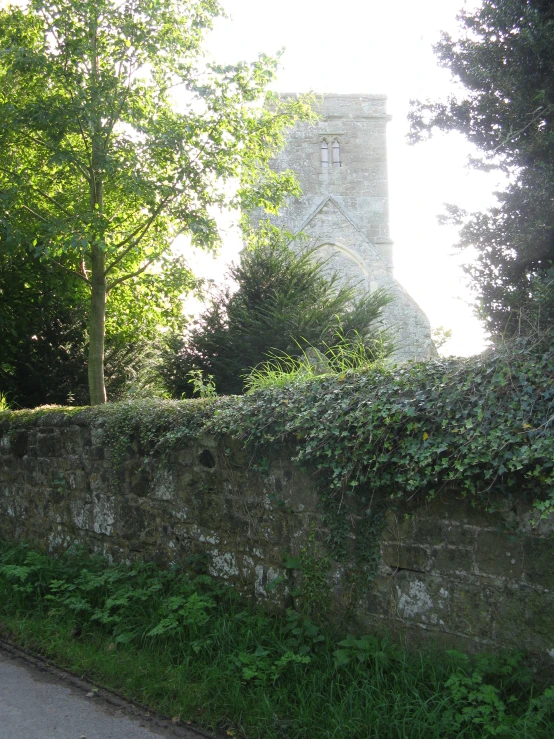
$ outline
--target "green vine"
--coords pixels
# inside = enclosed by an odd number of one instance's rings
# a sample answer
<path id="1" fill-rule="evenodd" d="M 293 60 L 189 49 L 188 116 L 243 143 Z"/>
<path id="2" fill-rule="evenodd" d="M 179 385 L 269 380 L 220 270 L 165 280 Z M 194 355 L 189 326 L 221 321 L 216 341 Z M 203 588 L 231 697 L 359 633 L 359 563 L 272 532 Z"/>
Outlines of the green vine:
<path id="1" fill-rule="evenodd" d="M 133 401 L 77 411 L 102 429 L 116 466 L 124 463 L 128 454 L 165 455 L 183 444 L 199 440 L 204 432 L 222 436 L 255 452 L 260 473 L 267 470 L 272 453 L 279 444 L 293 450 L 293 459 L 314 476 L 320 489 L 323 522 L 328 534 L 327 544 L 330 555 L 341 562 L 351 558 L 370 580 L 378 563 L 378 542 L 387 505 L 400 500 L 414 501 L 452 493 L 465 495 L 475 504 L 490 510 L 500 502 L 525 497 L 544 517 L 554 510 L 554 350 L 539 355 L 521 346 L 517 352 L 492 353 L 469 359 L 444 359 L 315 378 L 261 389 L 247 395 L 182 401 Z M 44 412 L 0 412 L 0 428 L 11 430 L 40 420 Z"/>
<path id="2" fill-rule="evenodd" d="M 154 454 L 165 456 L 181 445 L 198 440 L 207 423 L 213 416 L 215 406 L 224 404 L 227 399 L 201 399 L 178 401 L 154 400 L 126 401 L 93 408 L 88 411 L 94 422 L 102 427 L 105 445 L 110 449 L 115 468 L 120 468 L 129 455 L 139 454 L 146 458 Z"/>
<path id="3" fill-rule="evenodd" d="M 380 559 L 380 538 L 386 522 L 386 513 L 389 507 L 386 502 L 379 502 L 363 511 L 362 515 L 357 522 L 354 557 L 357 567 L 363 572 L 366 583 L 371 582 L 375 579 L 376 572 Z"/>
<path id="4" fill-rule="evenodd" d="M 306 606 L 307 612 L 311 615 L 321 616 L 327 612 L 330 602 L 330 590 L 327 577 L 331 564 L 329 558 L 321 553 L 316 538 L 316 527 L 312 523 L 306 545 L 300 552 L 300 567 L 302 574 L 302 593 Z"/>
<path id="5" fill-rule="evenodd" d="M 480 358 L 436 360 L 424 363 L 411 363 L 388 369 L 378 368 L 362 373 L 349 373 L 257 391 L 224 408 L 208 425 L 211 430 L 232 435 L 255 447 L 272 447 L 280 443 L 293 444 L 296 461 L 317 472 L 325 482 L 327 497 L 339 506 L 354 495 L 363 496 L 368 489 L 375 500 L 419 499 L 454 490 L 486 508 L 494 505 L 498 497 L 524 496 L 546 514 L 554 505 L 554 355 L 552 350 L 540 356 L 523 351 L 516 354 L 490 354 Z"/>

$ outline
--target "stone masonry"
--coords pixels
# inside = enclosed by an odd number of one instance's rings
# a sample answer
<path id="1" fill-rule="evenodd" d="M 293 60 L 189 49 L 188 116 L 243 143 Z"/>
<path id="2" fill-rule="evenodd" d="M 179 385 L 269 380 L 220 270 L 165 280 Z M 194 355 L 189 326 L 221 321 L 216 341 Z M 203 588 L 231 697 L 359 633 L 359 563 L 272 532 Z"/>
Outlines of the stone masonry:
<path id="1" fill-rule="evenodd" d="M 185 562 L 189 554 L 205 555 L 211 574 L 234 585 L 242 594 L 273 608 L 302 607 L 302 599 L 290 596 L 303 582 L 303 569 L 286 569 L 285 556 L 326 557 L 318 495 L 310 477 L 292 462 L 285 449 L 261 463 L 230 439 L 216 440 L 207 436 L 197 443 L 179 446 L 166 456 L 146 455 L 138 441 L 129 447 L 124 460 L 116 463 L 106 443 L 102 425 L 83 412 L 71 417 L 61 412 L 51 412 L 20 427 L 0 426 L 0 538 L 26 541 L 56 551 L 77 542 L 114 560 L 151 559 L 160 563 Z M 389 511 L 380 539 L 381 558 L 373 583 L 352 599 L 352 563 L 331 561 L 326 575 L 331 617 L 343 629 L 365 633 L 389 631 L 410 645 L 429 639 L 471 651 L 504 647 L 523 649 L 554 667 L 554 523 L 539 520 L 535 511 L 524 503 L 494 514 L 479 512 L 452 490 L 430 503 Z M 283 580 L 275 590 L 266 586 L 281 576 Z"/>
<path id="2" fill-rule="evenodd" d="M 278 171 L 289 169 L 295 171 L 304 195 L 291 201 L 276 222 L 295 234 L 301 232 L 308 238 L 304 245 L 316 249 L 317 256 L 324 260 L 329 271 L 338 274 L 342 282 L 355 285 L 363 292 L 384 288 L 394 300 L 384 309 L 384 324 L 391 329 L 397 347 L 394 358 L 399 361 L 428 358 L 436 353 L 431 338 L 429 322 L 425 314 L 393 276 L 393 243 L 389 237 L 386 126 L 391 117 L 386 114 L 386 97 L 381 95 L 347 95 L 327 94 L 316 108 L 320 118 L 315 124 L 298 124 L 289 134 L 285 148 L 274 161 L 273 168 Z"/>

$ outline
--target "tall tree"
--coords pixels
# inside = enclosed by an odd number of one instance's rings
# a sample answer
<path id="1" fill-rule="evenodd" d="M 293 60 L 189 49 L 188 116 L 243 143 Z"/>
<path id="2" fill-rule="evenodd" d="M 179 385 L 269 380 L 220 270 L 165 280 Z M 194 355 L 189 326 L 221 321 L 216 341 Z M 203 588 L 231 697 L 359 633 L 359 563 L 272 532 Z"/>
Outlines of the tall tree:
<path id="1" fill-rule="evenodd" d="M 215 0 L 33 0 L 24 9 L 10 8 L 0 13 L 0 215 L 5 225 L 5 248 L 31 239 L 36 255 L 77 276 L 90 290 L 88 329 L 88 379 L 91 405 L 105 402 L 104 345 L 107 296 L 117 287 L 168 266 L 175 272 L 180 262 L 166 258 L 177 234 L 187 234 L 195 244 L 211 249 L 220 241 L 213 208 L 225 206 L 275 208 L 285 193 L 296 191 L 292 173 L 273 174 L 267 166 L 285 128 L 299 116 L 307 116 L 307 105 L 291 100 L 263 107 L 257 104 L 275 73 L 276 61 L 263 55 L 254 63 L 222 67 L 204 62 L 202 52 L 203 38 L 222 9 Z M 188 280 L 188 272 L 181 258 L 182 273 Z"/>
<path id="2" fill-rule="evenodd" d="M 499 204 L 487 212 L 468 214 L 454 207 L 450 207 L 450 217 L 462 226 L 459 247 L 475 247 L 478 259 L 468 269 L 480 296 L 483 317 L 492 334 L 514 335 L 554 327 L 554 120 L 554 6 L 551 0 L 484 0 L 477 9 L 461 12 L 459 38 L 444 34 L 435 48 L 440 64 L 449 69 L 462 86 L 461 91 L 450 96 L 446 102 L 415 102 L 411 114 L 411 139 L 415 142 L 431 135 L 434 130 L 462 132 L 482 153 L 481 158 L 473 161 L 474 166 L 503 169 L 510 179 L 506 190 L 497 194 Z"/>
<path id="3" fill-rule="evenodd" d="M 86 405 L 88 398 L 87 373 L 86 323 L 88 292 L 87 285 L 50 261 L 44 262 L 32 256 L 23 243 L 18 250 L 0 250 L 0 392 L 16 407 L 32 407 L 49 403 Z M 182 329 L 185 323 L 180 298 L 184 290 L 195 288 L 197 281 L 190 275 L 189 283 L 184 283 L 181 268 L 175 275 L 168 269 L 157 275 L 146 274 L 140 283 L 126 282 L 113 294 L 106 311 L 106 386 L 110 397 L 163 390 L 153 369 L 166 332 Z"/>
<path id="4" fill-rule="evenodd" d="M 228 274 L 237 287 L 234 293 L 227 288 L 217 291 L 207 309 L 186 337 L 175 335 L 171 337 L 161 372 L 167 387 L 175 396 L 192 395 L 190 371 L 199 370 L 213 377 L 217 391 L 223 394 L 244 392 L 246 374 L 269 356 L 298 356 L 309 347 L 328 354 L 345 341 L 364 341 L 366 356 L 380 359 L 392 351 L 391 339 L 379 323 L 381 309 L 390 301 L 383 290 L 357 297 L 355 286 L 340 286 L 337 275 L 329 275 L 324 263 L 317 260 L 317 252 L 307 250 L 296 252 L 288 242 L 292 236 L 265 222 L 259 229 L 250 231 L 247 246 L 241 255 L 239 263 L 231 266 Z"/>

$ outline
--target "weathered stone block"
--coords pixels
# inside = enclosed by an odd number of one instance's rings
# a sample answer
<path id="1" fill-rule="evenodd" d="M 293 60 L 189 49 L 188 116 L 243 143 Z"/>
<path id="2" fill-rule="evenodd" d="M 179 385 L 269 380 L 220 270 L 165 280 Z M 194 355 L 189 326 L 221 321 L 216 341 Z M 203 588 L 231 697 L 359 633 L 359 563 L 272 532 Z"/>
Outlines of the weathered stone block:
<path id="1" fill-rule="evenodd" d="M 0 459 L 0 482 L 8 482 L 13 474 L 19 467 L 17 460 L 13 457 L 3 455 Z"/>
<path id="2" fill-rule="evenodd" d="M 386 522 L 384 532 L 384 538 L 389 541 L 392 540 L 400 542 L 410 542 L 414 540 L 414 525 L 413 516 L 402 512 L 390 511 L 386 515 Z"/>
<path id="3" fill-rule="evenodd" d="M 194 456 L 192 450 L 188 449 L 180 449 L 175 455 L 178 463 L 184 466 L 188 466 L 192 465 L 194 460 Z"/>
<path id="4" fill-rule="evenodd" d="M 478 535 L 475 559 L 477 569 L 483 573 L 516 579 L 521 578 L 523 570 L 520 538 L 515 535 L 490 532 L 482 532 Z"/>
<path id="5" fill-rule="evenodd" d="M 554 538 L 539 538 L 529 537 L 524 540 L 523 548 L 525 559 L 525 568 L 526 578 L 529 583 L 542 586 L 542 587 L 554 589 Z"/>
<path id="6" fill-rule="evenodd" d="M 412 545 L 405 545 L 387 544 L 382 546 L 381 551 L 382 560 L 388 567 L 424 572 L 429 569 L 429 559 L 430 561 L 429 551 L 425 548 Z"/>
<path id="7" fill-rule="evenodd" d="M 363 610 L 374 614 L 378 614 L 385 617 L 396 609 L 395 601 L 396 589 L 393 589 L 395 578 L 388 576 L 376 575 L 372 586 L 367 593 L 365 593 L 360 604 Z"/>
<path id="8" fill-rule="evenodd" d="M 443 626 L 448 617 L 449 605 L 449 593 L 444 587 L 440 578 L 419 575 L 406 571 L 401 571 L 394 579 L 393 585 L 396 597 L 396 615 L 403 619 L 436 626 Z"/>
<path id="9" fill-rule="evenodd" d="M 433 517 L 429 519 L 426 514 L 428 509 L 422 509 L 424 510 L 415 516 L 414 529 L 414 541 L 421 544 L 429 544 L 435 546 L 445 545 L 452 546 L 473 547 L 476 533 L 476 528 L 459 522 L 453 522 L 449 520 L 441 520 Z"/>
<path id="10" fill-rule="evenodd" d="M 483 509 L 474 504 L 474 500 L 459 495 L 458 491 L 453 488 L 445 491 L 439 496 L 426 503 L 421 512 L 423 518 L 438 518 L 443 521 L 450 521 L 454 523 L 480 528 L 484 528 L 483 517 Z M 507 515 L 500 512 L 487 513 L 487 528 L 495 528 L 504 525 Z"/>
<path id="11" fill-rule="evenodd" d="M 471 573 L 473 570 L 473 554 L 472 550 L 455 547 L 441 547 L 443 548 L 433 550 L 433 568 L 440 572 L 447 572 L 445 573 L 458 572 Z"/>
<path id="12" fill-rule="evenodd" d="M 466 582 L 452 580 L 444 585 L 444 590 L 450 602 L 450 613 L 448 621 L 449 630 L 470 636 L 474 636 L 495 641 L 494 618 L 498 608 L 498 602 L 501 597 L 496 589 L 476 579 L 472 580 L 467 579 Z"/>
<path id="13" fill-rule="evenodd" d="M 439 520 L 426 518 L 424 515 L 417 515 L 414 524 L 414 533 L 413 537 L 416 542 L 420 544 L 439 545 L 445 543 L 444 524 Z"/>
<path id="14" fill-rule="evenodd" d="M 149 471 L 139 464 L 130 466 L 129 467 L 126 474 L 127 480 L 128 492 L 139 497 L 145 497 L 149 495 L 152 481 Z"/>
<path id="15" fill-rule="evenodd" d="M 61 456 L 63 444 L 62 444 L 59 432 L 53 429 L 43 429 L 37 436 L 37 453 L 39 457 L 56 457 Z"/>
<path id="16" fill-rule="evenodd" d="M 449 546 L 458 546 L 468 548 L 473 548 L 475 543 L 476 535 L 477 531 L 475 527 L 449 522 L 441 522 L 441 529 L 443 533 L 445 543 Z"/>
<path id="17" fill-rule="evenodd" d="M 495 614 L 495 630 L 497 637 L 501 636 L 502 640 L 511 644 L 516 648 L 552 656 L 551 652 L 554 648 L 554 593 L 541 591 L 528 586 L 519 584 L 515 586 L 507 585 L 504 591 L 502 601 Z"/>
<path id="18" fill-rule="evenodd" d="M 8 450 L 17 458 L 21 458 L 28 452 L 29 435 L 26 430 L 15 430 L 6 435 L 6 438 L 8 442 Z"/>
<path id="19" fill-rule="evenodd" d="M 79 455 L 82 453 L 84 446 L 84 438 L 85 434 L 83 429 L 77 426 L 68 426 L 60 436 L 61 445 L 61 452 L 65 455 Z"/>
<path id="20" fill-rule="evenodd" d="M 422 503 L 421 507 L 417 514 L 418 518 L 426 520 L 437 519 L 441 521 L 451 519 L 453 507 L 456 503 L 456 499 L 453 500 L 454 495 L 453 491 L 448 490 L 433 498 Z"/>

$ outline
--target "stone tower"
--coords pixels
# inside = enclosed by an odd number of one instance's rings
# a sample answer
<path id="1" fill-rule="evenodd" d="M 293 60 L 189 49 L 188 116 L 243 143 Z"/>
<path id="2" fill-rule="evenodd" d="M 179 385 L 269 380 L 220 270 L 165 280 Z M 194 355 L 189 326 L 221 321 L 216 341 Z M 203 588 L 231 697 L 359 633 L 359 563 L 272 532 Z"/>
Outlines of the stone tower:
<path id="1" fill-rule="evenodd" d="M 357 285 L 360 290 L 372 291 L 383 287 L 394 299 L 384 310 L 384 323 L 392 330 L 397 348 L 394 358 L 399 361 L 428 358 L 436 353 L 431 338 L 429 322 L 425 314 L 394 277 L 392 241 L 389 237 L 386 126 L 391 117 L 386 114 L 386 97 L 381 95 L 349 95 L 329 94 L 324 96 L 317 108 L 320 119 L 312 124 L 298 124 L 289 134 L 286 146 L 271 166 L 277 171 L 289 169 L 295 172 L 302 188 L 303 196 L 290 202 L 276 222 L 294 233 L 302 232 L 307 236 L 309 245 L 315 247 L 332 272 L 337 273 L 344 282 Z"/>

